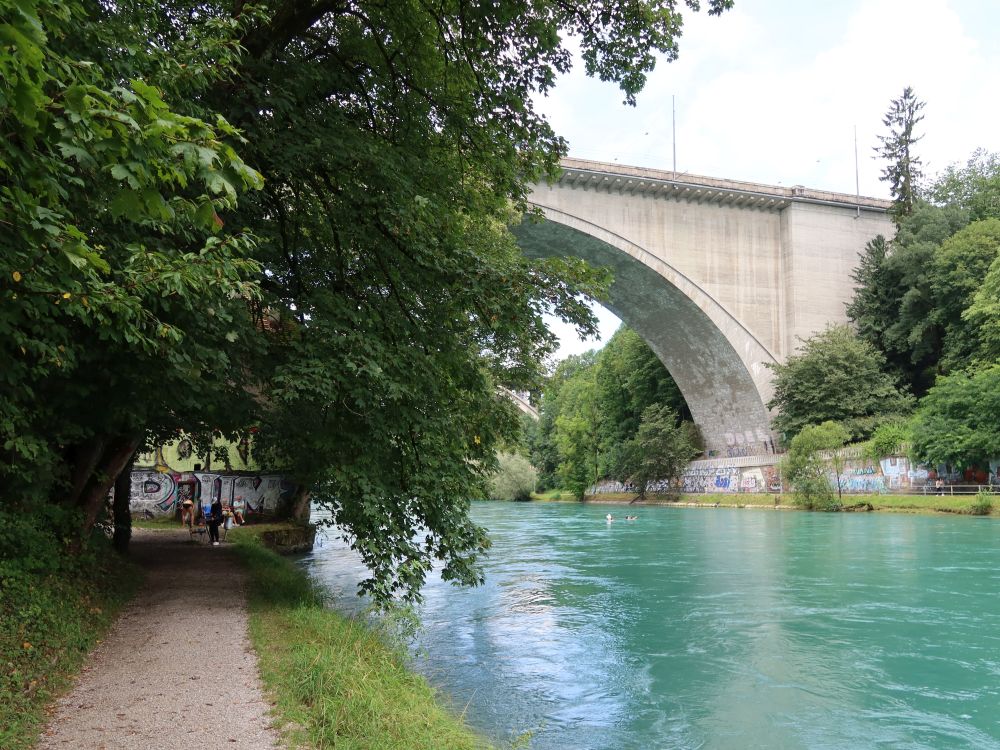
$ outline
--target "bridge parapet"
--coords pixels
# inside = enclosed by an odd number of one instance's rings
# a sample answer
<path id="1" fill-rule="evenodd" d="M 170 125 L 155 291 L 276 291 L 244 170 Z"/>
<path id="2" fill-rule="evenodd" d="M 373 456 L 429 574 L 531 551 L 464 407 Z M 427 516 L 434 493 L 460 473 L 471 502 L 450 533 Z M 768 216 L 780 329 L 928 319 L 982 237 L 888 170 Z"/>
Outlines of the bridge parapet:
<path id="1" fill-rule="evenodd" d="M 779 211 L 794 202 L 813 203 L 885 213 L 892 204 L 889 200 L 807 188 L 800 185 L 788 187 L 720 178 L 641 167 L 637 167 L 571 158 L 561 160 L 562 172 L 557 179 L 558 184 L 580 189 L 659 197 L 693 203 L 704 203 Z"/>

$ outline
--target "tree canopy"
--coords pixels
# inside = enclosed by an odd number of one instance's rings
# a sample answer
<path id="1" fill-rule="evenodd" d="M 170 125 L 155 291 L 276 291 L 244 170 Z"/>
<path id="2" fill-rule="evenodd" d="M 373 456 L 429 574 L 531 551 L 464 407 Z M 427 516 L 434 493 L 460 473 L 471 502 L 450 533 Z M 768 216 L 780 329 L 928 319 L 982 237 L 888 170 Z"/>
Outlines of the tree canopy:
<path id="1" fill-rule="evenodd" d="M 446 579 L 477 581 L 475 558 L 487 539 L 465 514 L 468 497 L 481 496 L 498 446 L 516 430 L 517 418 L 495 387 L 535 388 L 554 341 L 541 316 L 550 310 L 589 333 L 595 324 L 579 294 L 601 295 L 608 279 L 580 262 L 525 260 L 506 227 L 523 213 L 529 184 L 554 172 L 567 147 L 533 105 L 572 64 L 571 37 L 589 74 L 618 83 L 631 103 L 658 57 L 675 58 L 684 10 L 698 10 L 697 0 L 634 0 L 622 4 L 533 2 L 480 5 L 457 2 L 189 2 L 58 3 L 47 0 L 1 2 L 0 119 L 8 136 L 0 147 L 0 218 L 8 230 L 0 236 L 0 342 L 6 362 L 0 426 L 5 503 L 32 497 L 80 505 L 90 523 L 114 477 L 141 443 L 176 432 L 237 435 L 254 429 L 257 459 L 317 491 L 374 574 L 364 586 L 380 600 L 415 594 L 433 559 L 441 561 Z M 708 13 L 722 13 L 732 0 L 710 0 Z"/>
<path id="2" fill-rule="evenodd" d="M 898 389 L 891 376 L 884 372 L 884 358 L 871 345 L 859 338 L 848 325 L 835 325 L 803 341 L 798 353 L 788 357 L 786 363 L 771 365 L 774 375 L 774 396 L 768 404 L 768 409 L 778 409 L 773 424 L 790 441 L 805 427 L 829 421 L 843 423 L 854 439 L 868 437 L 881 420 L 909 412 L 912 407 L 912 399 Z"/>
<path id="3" fill-rule="evenodd" d="M 899 219 L 897 235 L 890 243 L 879 237 L 870 242 L 855 273 L 855 295 L 847 311 L 860 336 L 886 357 L 888 368 L 921 399 L 913 431 L 915 454 L 933 462 L 960 464 L 982 463 L 998 455 L 986 452 L 988 433 L 974 421 L 956 429 L 971 413 L 965 404 L 1000 358 L 1000 187 L 1000 158 L 980 149 L 963 165 L 951 165 L 924 189 L 909 215 Z M 884 436 L 886 444 L 899 442 L 904 436 L 898 426 Z"/>
<path id="4" fill-rule="evenodd" d="M 924 116 L 920 113 L 926 103 L 917 99 L 911 87 L 907 86 L 899 98 L 893 100 L 883 119 L 883 124 L 890 130 L 888 135 L 878 137 L 882 144 L 874 150 L 889 163 L 884 167 L 881 179 L 889 183 L 893 202 L 889 212 L 898 223 L 902 218 L 911 214 L 920 189 L 920 181 L 923 176 L 920 159 L 914 151 L 914 146 L 923 137 L 916 134 L 915 129 Z"/>
<path id="5" fill-rule="evenodd" d="M 690 412 L 676 384 L 655 354 L 635 331 L 623 326 L 611 338 L 600 351 L 571 357 L 561 362 L 547 382 L 542 394 L 540 423 L 532 439 L 531 456 L 540 473 L 540 484 L 543 489 L 560 486 L 582 497 L 588 488 L 602 478 L 614 477 L 624 481 L 635 468 L 625 454 L 627 447 L 636 435 L 648 409 L 654 406 L 667 407 L 676 423 L 690 419 Z M 685 432 L 697 445 L 700 441 L 694 428 Z"/>
<path id="6" fill-rule="evenodd" d="M 623 449 L 618 471 L 621 478 L 634 486 L 640 497 L 644 496 L 650 484 L 657 481 L 671 482 L 679 477 L 686 465 L 700 453 L 690 422 L 682 423 L 674 410 L 663 404 L 652 404 L 643 411 L 642 418 L 634 437 L 627 441 Z"/>
<path id="7" fill-rule="evenodd" d="M 912 426 L 912 441 L 914 454 L 920 459 L 935 464 L 948 464 L 963 466 L 974 464 L 987 465 L 990 459 L 1000 456 L 1000 380 L 1000 364 L 995 364 L 969 374 L 962 372 L 939 378 L 936 384 L 921 401 Z"/>

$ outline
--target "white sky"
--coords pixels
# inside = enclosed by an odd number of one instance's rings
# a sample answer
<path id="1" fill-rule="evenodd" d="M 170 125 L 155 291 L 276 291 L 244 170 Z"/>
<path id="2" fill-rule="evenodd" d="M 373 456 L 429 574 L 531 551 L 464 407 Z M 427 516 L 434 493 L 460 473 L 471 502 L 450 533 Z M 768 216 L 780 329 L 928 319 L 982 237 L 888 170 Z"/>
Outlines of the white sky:
<path id="1" fill-rule="evenodd" d="M 977 147 L 1000 152 L 1000 0 L 736 0 L 736 8 L 719 17 L 687 12 L 678 61 L 658 64 L 634 108 L 626 107 L 616 86 L 585 78 L 581 64 L 559 81 L 553 94 L 537 103 L 559 133 L 569 141 L 571 156 L 663 169 L 672 169 L 671 96 L 676 97 L 677 170 L 681 172 L 780 185 L 795 185 L 855 193 L 854 127 L 857 133 L 861 194 L 888 198 L 887 186 L 878 179 L 883 165 L 873 157 L 878 135 L 887 133 L 881 117 L 908 84 L 926 104 L 918 131 L 926 135 L 917 147 L 926 174 L 932 175 L 954 162 L 964 162 Z M 581 342 L 570 329 L 552 321 L 563 343 L 557 358 L 599 346 L 595 341 Z M 613 333 L 619 322 L 610 312 L 599 308 L 603 341 Z"/>

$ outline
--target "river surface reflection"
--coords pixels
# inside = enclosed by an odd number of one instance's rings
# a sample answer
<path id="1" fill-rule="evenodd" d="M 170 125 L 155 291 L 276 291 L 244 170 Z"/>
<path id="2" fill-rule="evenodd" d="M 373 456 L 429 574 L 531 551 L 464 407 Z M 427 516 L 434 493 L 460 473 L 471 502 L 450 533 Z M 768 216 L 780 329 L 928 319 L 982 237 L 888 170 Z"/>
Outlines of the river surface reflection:
<path id="1" fill-rule="evenodd" d="M 475 503 L 472 516 L 491 531 L 493 547 L 486 563 L 486 585 L 462 590 L 432 578 L 420 611 L 424 628 L 414 647 L 416 667 L 465 711 L 468 722 L 501 743 L 529 731 L 533 750 L 613 750 L 667 748 L 929 748 L 1000 748 L 1000 526 L 992 519 L 683 508 L 612 508 L 612 513 L 637 512 L 639 520 L 605 523 L 606 505 Z M 364 575 L 352 553 L 331 537 L 302 562 L 347 607 L 356 607 L 355 584 Z"/>

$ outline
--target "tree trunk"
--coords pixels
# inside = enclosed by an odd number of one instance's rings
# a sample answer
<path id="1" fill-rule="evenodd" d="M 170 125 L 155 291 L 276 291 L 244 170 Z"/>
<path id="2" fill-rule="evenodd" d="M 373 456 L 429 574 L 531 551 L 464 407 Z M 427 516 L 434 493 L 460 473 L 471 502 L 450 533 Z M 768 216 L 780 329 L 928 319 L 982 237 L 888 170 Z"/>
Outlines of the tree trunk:
<path id="1" fill-rule="evenodd" d="M 306 485 L 299 485 L 296 491 L 296 495 L 293 499 L 291 509 L 291 516 L 293 520 L 302 523 L 307 523 L 310 518 L 310 510 L 311 492 Z"/>
<path id="2" fill-rule="evenodd" d="M 72 465 L 70 480 L 71 484 L 68 497 L 53 498 L 57 501 L 61 500 L 73 504 L 77 504 L 81 494 L 90 479 L 105 448 L 106 442 L 105 437 L 93 437 L 81 444 L 71 447 L 67 459 Z"/>
<path id="3" fill-rule="evenodd" d="M 92 527 L 112 485 L 132 458 L 141 442 L 141 436 L 119 436 L 107 441 L 105 449 L 78 498 L 78 504 L 84 511 L 84 519 L 80 529 L 80 538 L 81 544 Z"/>
<path id="4" fill-rule="evenodd" d="M 122 554 L 127 553 L 132 530 L 132 521 L 130 509 L 131 479 L 131 474 L 136 455 L 134 452 L 118 476 L 114 484 L 113 515 L 114 528 L 113 543 L 116 550 Z"/>

